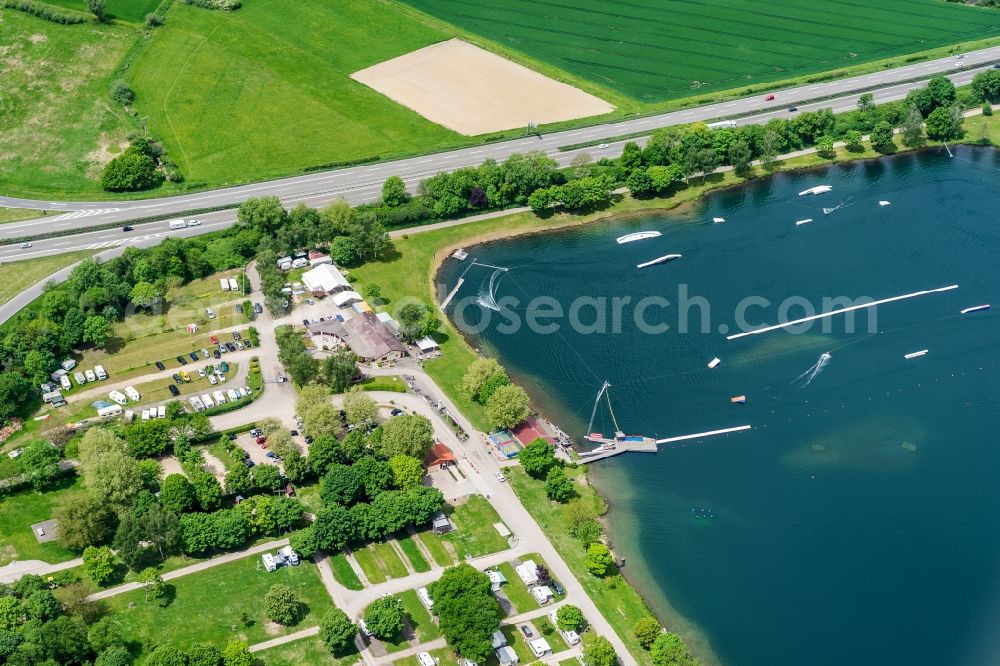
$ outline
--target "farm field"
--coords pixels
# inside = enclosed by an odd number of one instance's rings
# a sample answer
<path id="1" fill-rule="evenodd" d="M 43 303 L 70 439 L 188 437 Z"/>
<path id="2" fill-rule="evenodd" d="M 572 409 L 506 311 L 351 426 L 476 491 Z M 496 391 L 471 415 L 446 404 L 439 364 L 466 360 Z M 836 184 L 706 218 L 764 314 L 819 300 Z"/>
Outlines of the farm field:
<path id="1" fill-rule="evenodd" d="M 57 271 L 94 254 L 97 250 L 84 250 L 7 263 L 0 266 L 0 302 L 5 302 L 22 291 Z"/>
<path id="2" fill-rule="evenodd" d="M 769 3 L 746 0 L 690 3 L 674 0 L 607 3 L 601 0 L 583 0 L 572 3 L 539 3 L 528 0 L 500 0 L 486 4 L 464 0 L 404 0 L 413 7 L 584 80 L 642 102 L 652 103 L 795 77 L 993 36 L 1000 27 L 1000 12 L 936 0 L 881 0 L 875 3 L 858 3 L 851 0 L 830 0 L 821 4 L 808 0 L 779 0 Z"/>
<path id="3" fill-rule="evenodd" d="M 14 10 L 4 10 L 0 28 L 0 62 L 4 62 L 3 85 L 3 109 L 0 116 L 0 189 L 7 195 L 18 194 L 43 198 L 66 192 L 83 192 L 100 197 L 97 178 L 104 163 L 123 147 L 127 133 L 135 127 L 124 109 L 109 97 L 113 69 L 139 35 L 136 29 L 125 25 L 87 23 L 67 26 L 49 22 Z"/>
<path id="4" fill-rule="evenodd" d="M 419 22 L 390 5 L 375 1 L 330 3 L 319 0 L 301 0 L 295 4 L 296 20 L 290 22 L 288 4 L 279 0 L 256 0 L 233 12 L 217 12 L 175 2 L 167 14 L 166 26 L 157 29 L 126 77 L 137 95 L 136 106 L 141 115 L 148 115 L 151 133 L 161 139 L 191 185 L 253 180 L 297 172 L 309 166 L 431 149 L 462 139 L 459 135 L 439 126 L 348 77 L 350 73 L 450 37 L 445 31 Z"/>

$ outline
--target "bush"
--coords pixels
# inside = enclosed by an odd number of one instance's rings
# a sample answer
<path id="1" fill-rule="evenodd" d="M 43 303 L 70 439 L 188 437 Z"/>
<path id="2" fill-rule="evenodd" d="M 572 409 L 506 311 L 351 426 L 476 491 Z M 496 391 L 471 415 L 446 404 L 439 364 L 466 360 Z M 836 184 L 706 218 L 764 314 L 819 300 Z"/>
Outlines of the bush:
<path id="1" fill-rule="evenodd" d="M 158 170 L 154 161 L 150 156 L 130 146 L 123 154 L 110 161 L 105 167 L 101 176 L 101 186 L 103 190 L 115 192 L 145 190 L 160 186 L 164 179 L 163 174 Z"/>
<path id="2" fill-rule="evenodd" d="M 152 12 L 145 15 L 145 20 L 147 27 L 156 27 L 164 25 L 165 21 L 164 17 L 158 14 Z"/>
<path id="3" fill-rule="evenodd" d="M 268 618 L 279 624 L 290 626 L 298 622 L 303 610 L 302 605 L 291 588 L 276 582 L 263 597 L 263 607 Z"/>
<path id="4" fill-rule="evenodd" d="M 29 0 L 0 0 L 0 8 L 13 9 L 24 12 L 39 18 L 56 23 L 66 25 L 83 23 L 88 20 L 87 17 L 81 14 L 69 13 L 57 11 L 49 7 L 37 4 Z"/>
<path id="5" fill-rule="evenodd" d="M 197 6 L 209 9 L 215 9 L 227 11 L 232 11 L 238 9 L 241 5 L 240 0 L 180 0 L 185 4 Z"/>
<path id="6" fill-rule="evenodd" d="M 128 106 L 134 101 L 135 97 L 134 93 L 128 85 L 122 80 L 116 80 L 112 86 L 111 91 L 111 95 L 113 99 L 124 106 Z"/>
<path id="7" fill-rule="evenodd" d="M 982 115 L 987 116 L 993 116 L 993 110 L 991 104 L 985 103 L 982 108 Z"/>

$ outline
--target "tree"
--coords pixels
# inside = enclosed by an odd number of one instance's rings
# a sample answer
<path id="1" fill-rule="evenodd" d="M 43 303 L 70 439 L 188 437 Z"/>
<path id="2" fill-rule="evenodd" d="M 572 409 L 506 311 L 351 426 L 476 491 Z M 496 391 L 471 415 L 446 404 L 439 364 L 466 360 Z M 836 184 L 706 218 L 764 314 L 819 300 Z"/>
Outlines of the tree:
<path id="1" fill-rule="evenodd" d="M 220 506 L 222 498 L 222 489 L 214 475 L 199 470 L 198 472 L 192 475 L 192 486 L 194 491 L 194 495 L 198 505 L 203 511 L 212 511 Z"/>
<path id="2" fill-rule="evenodd" d="M 362 488 L 362 482 L 357 472 L 351 466 L 334 463 L 328 469 L 321 482 L 320 496 L 325 504 L 338 504 L 348 507 L 356 502 Z"/>
<path id="3" fill-rule="evenodd" d="M 352 379 L 358 374 L 356 355 L 347 347 L 339 347 L 320 363 L 319 375 L 325 384 L 335 393 L 341 393 L 349 387 Z"/>
<path id="4" fill-rule="evenodd" d="M 397 487 L 404 489 L 408 489 L 420 485 L 424 475 L 424 468 L 422 462 L 418 459 L 408 455 L 401 454 L 392 456 L 389 460 L 389 465 L 392 470 L 394 482 Z"/>
<path id="5" fill-rule="evenodd" d="M 632 171 L 626 179 L 625 183 L 632 195 L 636 197 L 643 197 L 652 194 L 655 190 L 652 179 L 647 169 L 639 167 Z"/>
<path id="6" fill-rule="evenodd" d="M 164 175 L 159 170 L 154 159 L 130 146 L 122 154 L 108 162 L 101 174 L 101 186 L 103 190 L 116 192 L 145 190 L 159 186 L 164 180 Z M 104 0 L 97 0 L 102 4 Z"/>
<path id="7" fill-rule="evenodd" d="M 751 171 L 752 154 L 752 150 L 749 144 L 743 139 L 736 139 L 730 147 L 728 155 L 728 159 L 736 174 L 741 177 L 746 175 Z"/>
<path id="8" fill-rule="evenodd" d="M 357 426 L 366 424 L 375 421 L 378 412 L 377 403 L 364 393 L 360 386 L 353 386 L 344 394 L 343 403 L 343 408 L 346 414 L 346 419 L 348 423 Z"/>
<path id="9" fill-rule="evenodd" d="M 600 542 L 594 542 L 588 547 L 587 552 L 586 564 L 589 571 L 596 576 L 602 576 L 606 575 L 613 564 L 613 559 L 609 550 L 606 545 Z"/>
<path id="10" fill-rule="evenodd" d="M 858 130 L 852 130 L 847 131 L 845 135 L 845 143 L 848 150 L 854 152 L 863 150 L 862 133 Z"/>
<path id="11" fill-rule="evenodd" d="M 492 654 L 492 635 L 499 627 L 503 612 L 491 591 L 490 578 L 467 563 L 463 563 L 445 570 L 437 581 L 428 586 L 430 595 L 434 602 L 434 612 L 438 615 L 440 628 L 450 646 L 465 658 L 482 663 Z"/>
<path id="12" fill-rule="evenodd" d="M 392 208 L 400 206 L 406 202 L 407 198 L 407 194 L 405 185 L 401 177 L 397 176 L 391 176 L 383 182 L 382 191 L 382 204 L 387 207 Z"/>
<path id="13" fill-rule="evenodd" d="M 520 462 L 526 473 L 535 478 L 543 478 L 555 462 L 554 448 L 545 440 L 541 438 L 537 438 L 528 443 L 518 456 Z"/>
<path id="14" fill-rule="evenodd" d="M 573 605 L 565 605 L 558 609 L 556 616 L 557 624 L 558 628 L 562 631 L 580 631 L 584 623 L 584 616 L 581 609 Z"/>
<path id="15" fill-rule="evenodd" d="M 315 437 L 314 441 L 310 444 L 306 461 L 311 473 L 317 476 L 323 476 L 331 465 L 343 459 L 340 443 L 331 434 L 320 434 Z"/>
<path id="16" fill-rule="evenodd" d="M 38 590 L 30 594 L 24 601 L 24 606 L 29 619 L 45 622 L 55 619 L 63 614 L 63 609 L 62 605 L 55 597 L 50 590 Z"/>
<path id="17" fill-rule="evenodd" d="M 12 631 L 16 629 L 22 624 L 24 617 L 24 610 L 18 599 L 12 596 L 2 596 L 0 599 L 0 630 L 8 631 Z"/>
<path id="18" fill-rule="evenodd" d="M 382 434 L 377 449 L 382 456 L 388 458 L 397 455 L 407 455 L 422 460 L 434 444 L 433 426 L 428 418 L 418 415 L 400 415 L 389 420 L 381 426 Z"/>
<path id="19" fill-rule="evenodd" d="M 150 599 L 159 601 L 160 605 L 163 605 L 166 598 L 166 587 L 162 578 L 154 567 L 147 567 L 139 573 L 138 580 L 143 586 L 145 603 L 149 603 Z"/>
<path id="20" fill-rule="evenodd" d="M 347 543 L 353 539 L 356 531 L 356 522 L 354 517 L 344 506 L 334 504 L 326 506 L 318 512 L 317 516 L 312 528 L 315 538 L 315 542 L 319 549 L 329 552 L 340 551 Z"/>
<path id="21" fill-rule="evenodd" d="M 135 459 L 120 450 L 112 449 L 90 457 L 86 464 L 81 465 L 82 476 L 90 492 L 107 504 L 109 508 L 117 512 L 122 512 L 130 505 L 133 498 L 143 487 L 143 482 Z"/>
<path id="22" fill-rule="evenodd" d="M 187 657 L 185 653 L 177 647 L 171 643 L 163 643 L 156 647 L 149 655 L 143 663 L 143 666 L 187 666 Z"/>
<path id="23" fill-rule="evenodd" d="M 190 481 L 184 475 L 175 473 L 167 476 L 162 485 L 160 493 L 160 501 L 164 507 L 175 513 L 180 514 L 191 510 L 195 502 L 195 490 Z"/>
<path id="24" fill-rule="evenodd" d="M 398 310 L 397 315 L 401 337 L 406 341 L 411 342 L 421 337 L 424 333 L 429 313 L 427 306 L 423 304 L 411 302 L 405 304 Z"/>
<path id="25" fill-rule="evenodd" d="M 88 546 L 83 552 L 83 568 L 85 572 L 97 586 L 102 586 L 109 582 L 116 573 L 115 557 L 110 548 L 106 546 L 94 547 L 96 546 Z"/>
<path id="26" fill-rule="evenodd" d="M 487 383 L 499 377 L 508 381 L 506 373 L 498 361 L 492 358 L 479 358 L 469 366 L 463 378 L 463 389 L 474 399 L 481 403 L 485 403 L 487 397 L 481 397 L 481 392 Z"/>
<path id="27" fill-rule="evenodd" d="M 242 464 L 238 464 L 231 468 L 225 475 L 225 486 L 227 494 L 236 495 L 247 495 L 253 486 L 249 468 Z"/>
<path id="28" fill-rule="evenodd" d="M 219 649 L 212 645 L 206 644 L 198 644 L 187 650 L 187 662 L 188 666 L 223 666 L 223 657 Z"/>
<path id="29" fill-rule="evenodd" d="M 668 632 L 659 634 L 654 640 L 650 648 L 653 663 L 657 666 L 696 666 L 697 662 L 690 654 L 686 646 L 678 635 Z"/>
<path id="30" fill-rule="evenodd" d="M 254 467 L 251 474 L 253 480 L 254 486 L 262 490 L 270 491 L 278 489 L 285 485 L 279 469 L 275 465 L 265 464 L 261 464 Z"/>
<path id="31" fill-rule="evenodd" d="M 105 21 L 105 0 L 85 0 L 85 3 L 89 11 L 94 14 L 97 22 L 102 23 Z"/>
<path id="32" fill-rule="evenodd" d="M 126 648 L 120 645 L 117 645 L 100 652 L 93 666 L 131 666 L 132 662 L 132 657 Z"/>
<path id="33" fill-rule="evenodd" d="M 115 528 L 115 516 L 109 507 L 101 500 L 89 493 L 62 499 L 53 512 L 53 518 L 58 522 L 58 540 L 64 547 L 79 551 L 85 548 L 105 541 L 112 536 Z"/>
<path id="34" fill-rule="evenodd" d="M 277 197 L 271 196 L 269 197 L 256 197 L 248 199 L 239 206 L 237 218 L 239 225 L 257 230 L 266 235 L 273 236 L 289 221 L 289 215 Z"/>
<path id="35" fill-rule="evenodd" d="M 572 482 L 567 476 L 562 467 L 554 467 L 548 471 L 546 479 L 546 493 L 549 499 L 562 503 L 567 502 L 573 494 L 573 486 Z"/>
<path id="36" fill-rule="evenodd" d="M 613 646 L 608 639 L 602 636 L 599 636 L 586 644 L 583 649 L 583 662 L 585 666 L 616 666 L 618 663 L 618 658 Z"/>
<path id="37" fill-rule="evenodd" d="M 161 296 L 159 289 L 150 282 L 140 281 L 134 285 L 130 293 L 130 299 L 137 307 L 149 307 L 155 304 L 160 300 Z"/>
<path id="38" fill-rule="evenodd" d="M 296 624 L 300 618 L 303 610 L 302 604 L 290 587 L 276 582 L 263 597 L 263 607 L 267 617 L 278 624 L 289 626 Z"/>
<path id="39" fill-rule="evenodd" d="M 762 141 L 760 155 L 762 165 L 767 169 L 772 169 L 783 145 L 783 139 L 775 129 L 770 128 L 765 130 Z"/>
<path id="40" fill-rule="evenodd" d="M 1000 101 L 1000 70 L 991 68 L 977 73 L 971 82 L 971 90 L 975 101 L 983 101 L 993 103 Z"/>
<path id="41" fill-rule="evenodd" d="M 357 244 L 353 237 L 345 236 L 337 236 L 331 243 L 329 247 L 329 252 L 331 257 L 336 264 L 340 266 L 348 266 L 353 264 L 357 259 L 359 255 Z"/>
<path id="42" fill-rule="evenodd" d="M 949 108 L 943 107 L 939 107 L 930 113 L 926 120 L 926 129 L 927 137 L 934 140 L 940 140 L 945 141 L 955 138 L 959 135 L 963 117 L 960 111 L 956 113 Z"/>
<path id="43" fill-rule="evenodd" d="M 60 456 L 59 452 L 47 442 L 36 440 L 24 446 L 18 460 L 19 466 L 26 481 L 37 490 L 43 489 L 54 481 L 60 474 L 59 462 Z"/>
<path id="44" fill-rule="evenodd" d="M 403 624 L 404 609 L 400 598 L 395 596 L 385 596 L 372 603 L 366 610 L 364 616 L 365 625 L 370 632 L 377 637 L 387 639 L 395 636 L 402 630 Z"/>
<path id="45" fill-rule="evenodd" d="M 511 429 L 530 415 L 528 407 L 529 398 L 524 390 L 518 386 L 512 384 L 498 388 L 490 398 L 486 405 L 485 411 L 487 419 L 492 427 L 500 429 Z"/>
<path id="46" fill-rule="evenodd" d="M 252 666 L 254 659 L 248 644 L 242 641 L 234 640 L 228 643 L 222 654 L 224 666 Z"/>
<path id="47" fill-rule="evenodd" d="M 630 170 L 639 169 L 642 165 L 642 150 L 635 141 L 627 141 L 622 148 L 622 154 L 619 160 L 619 164 L 624 168 Z"/>
<path id="48" fill-rule="evenodd" d="M 159 504 L 153 504 L 145 513 L 142 526 L 145 540 L 156 547 L 162 561 L 166 556 L 175 553 L 179 548 L 180 543 L 179 524 L 177 516 Z"/>
<path id="49" fill-rule="evenodd" d="M 873 147 L 877 150 L 881 151 L 888 147 L 893 145 L 893 128 L 887 121 L 878 121 L 870 132 L 870 140 Z"/>
<path id="50" fill-rule="evenodd" d="M 656 638 L 663 632 L 660 623 L 655 617 L 648 616 L 639 620 L 634 627 L 633 632 L 643 649 L 649 650 Z"/>
<path id="51" fill-rule="evenodd" d="M 870 114 L 874 112 L 876 108 L 872 93 L 865 93 L 860 96 L 857 102 L 858 111 L 863 114 Z"/>
<path id="52" fill-rule="evenodd" d="M 27 379 L 20 374 L 12 371 L 0 372 L 0 424 L 4 423 L 12 416 L 17 413 L 19 406 L 24 404 L 23 396 L 30 390 L 30 385 Z"/>
<path id="53" fill-rule="evenodd" d="M 832 136 L 824 135 L 817 140 L 816 146 L 817 154 L 824 157 L 829 158 L 833 158 L 835 153 L 834 144 L 834 140 Z"/>
<path id="54" fill-rule="evenodd" d="M 95 651 L 102 652 L 110 648 L 123 646 L 124 643 L 119 626 L 115 619 L 111 616 L 105 616 L 90 625 L 88 632 L 88 641 Z"/>
<path id="55" fill-rule="evenodd" d="M 926 88 L 932 101 L 934 108 L 947 107 L 954 103 L 957 97 L 954 83 L 947 77 L 942 75 L 938 75 L 929 80 Z"/>
<path id="56" fill-rule="evenodd" d="M 920 111 L 915 105 L 911 105 L 901 131 L 903 143 L 908 147 L 914 147 L 922 144 L 922 131 L 923 117 Z"/>
<path id="57" fill-rule="evenodd" d="M 323 615 L 319 623 L 320 630 L 319 636 L 332 654 L 339 654 L 352 644 L 357 634 L 358 628 L 351 621 L 345 612 L 337 607 Z"/>

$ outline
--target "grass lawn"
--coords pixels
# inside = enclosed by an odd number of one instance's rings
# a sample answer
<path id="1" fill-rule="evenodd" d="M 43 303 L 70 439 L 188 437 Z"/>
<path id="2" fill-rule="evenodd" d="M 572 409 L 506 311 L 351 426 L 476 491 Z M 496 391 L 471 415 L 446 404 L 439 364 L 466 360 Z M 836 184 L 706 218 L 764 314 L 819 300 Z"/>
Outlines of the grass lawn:
<path id="1" fill-rule="evenodd" d="M 527 643 L 526 639 L 521 633 L 516 626 L 511 625 L 501 627 L 502 633 L 506 636 L 508 645 L 513 648 L 520 659 L 520 663 L 527 664 L 537 661 L 537 660 Z M 493 652 L 485 662 L 487 666 L 499 666 L 499 662 L 494 653 Z"/>
<path id="2" fill-rule="evenodd" d="M 454 544 L 461 559 L 472 557 L 478 557 L 508 549 L 507 539 L 499 534 L 494 527 L 494 523 L 501 522 L 499 517 L 492 505 L 484 498 L 475 494 L 463 503 L 450 509 L 450 517 L 457 529 L 441 536 L 441 538 Z"/>
<path id="3" fill-rule="evenodd" d="M 94 254 L 97 250 L 84 250 L 7 263 L 0 265 L 0 302 L 5 302 L 25 289 L 44 279 L 55 272 Z M 4 139 L 0 136 L 0 147 Z M 0 32 L 4 25 L 0 22 Z M 0 172 L 4 168 L 0 164 Z"/>
<path id="4" fill-rule="evenodd" d="M 435 562 L 439 566 L 446 567 L 451 565 L 455 562 L 442 542 L 440 537 L 435 534 L 430 530 L 425 530 L 417 533 L 415 538 L 421 541 L 425 548 L 431 555 Z"/>
<path id="5" fill-rule="evenodd" d="M 400 376 L 373 376 L 365 378 L 358 383 L 365 391 L 379 391 L 406 392 L 407 386 Z"/>
<path id="6" fill-rule="evenodd" d="M 221 437 L 218 441 L 208 446 L 208 451 L 219 460 L 223 463 L 227 471 L 237 466 L 243 464 L 242 459 L 239 459 L 235 456 L 226 448 L 225 444 L 227 440 Z"/>
<path id="7" fill-rule="evenodd" d="M 633 657 L 638 656 L 643 664 L 651 664 L 648 652 L 641 649 L 632 632 L 635 623 L 643 617 L 653 615 L 637 592 L 619 575 L 602 578 L 595 577 L 587 570 L 585 548 L 566 530 L 566 519 L 567 505 L 551 502 L 545 495 L 544 483 L 532 479 L 519 468 L 509 468 L 508 481 L 522 502 L 559 552 L 607 620 L 626 643 Z M 599 506 L 604 504 L 592 487 L 577 481 L 575 485 L 581 501 Z M 566 470 L 573 479 L 585 475 L 585 469 Z"/>
<path id="8" fill-rule="evenodd" d="M 369 583 L 374 584 L 385 582 L 386 577 L 373 551 L 367 546 L 354 551 L 353 554 Z"/>
<path id="9" fill-rule="evenodd" d="M 289 21 L 289 4 L 280 0 L 256 0 L 233 12 L 210 11 L 176 2 L 167 14 L 166 25 L 156 31 L 127 74 L 140 116 L 149 115 L 150 132 L 162 140 L 190 183 L 222 184 L 289 174 L 310 166 L 432 149 L 462 140 L 460 136 L 426 119 L 348 77 L 356 71 L 450 37 L 448 32 L 412 18 L 391 5 L 372 1 L 330 3 L 319 0 L 299 0 L 293 9 L 297 20 Z"/>
<path id="10" fill-rule="evenodd" d="M 0 115 L 0 188 L 6 195 L 23 195 L 45 198 L 67 192 L 101 195 L 98 180 L 102 166 L 124 147 L 128 132 L 139 127 L 123 108 L 111 99 L 109 94 L 114 68 L 141 34 L 133 27 L 117 24 L 88 23 L 66 26 L 43 20 L 15 10 L 4 10 L 0 30 L 0 60 L 5 63 L 3 81 L 3 111 Z M 143 4 L 148 1 L 116 0 L 122 4 Z M 84 9 L 83 2 L 76 2 L 75 8 Z"/>
<path id="11" fill-rule="evenodd" d="M 447 0 L 403 0 L 410 5 L 486 39 L 500 43 L 587 82 L 594 88 L 646 103 L 713 93 L 832 70 L 852 67 L 962 42 L 996 36 L 997 17 L 989 12 L 933 0 L 889 0 L 860 4 L 847 0 L 829 0 L 818 7 L 808 2 L 786 1 L 769 4 L 766 9 L 754 0 L 730 0 L 724 3 L 608 3 L 598 0 L 538 5 L 526 0 L 501 0 L 489 3 L 458 3 Z M 892 26 L 876 34 L 864 28 L 871 25 Z"/>
<path id="12" fill-rule="evenodd" d="M 403 578 L 409 575 L 409 571 L 391 543 L 385 542 L 374 542 L 369 545 L 382 565 L 383 570 L 389 578 Z"/>
<path id="13" fill-rule="evenodd" d="M 512 565 L 508 561 L 499 565 L 499 569 L 507 579 L 508 583 L 501 588 L 514 607 L 515 611 L 513 614 L 517 614 L 537 609 L 539 605 L 523 582 L 517 575 Z"/>
<path id="14" fill-rule="evenodd" d="M 347 559 L 343 553 L 338 553 L 329 557 L 334 578 L 345 587 L 350 590 L 362 590 L 364 586 Z"/>
<path id="15" fill-rule="evenodd" d="M 396 539 L 416 573 L 429 571 L 431 567 L 419 549 L 412 535 L 404 533 L 396 537 Z"/>
<path id="16" fill-rule="evenodd" d="M 265 666 L 350 666 L 359 661 L 360 655 L 354 650 L 348 655 L 337 657 L 331 655 L 321 640 L 314 636 L 295 641 L 255 653 L 254 656 Z"/>
<path id="17" fill-rule="evenodd" d="M 556 628 L 551 622 L 547 615 L 532 620 L 532 625 L 537 629 L 550 645 L 554 654 L 570 648 Z"/>
<path id="18" fill-rule="evenodd" d="M 419 643 L 427 642 L 438 638 L 441 634 L 440 629 L 433 621 L 431 615 L 420 601 L 415 590 L 407 590 L 399 595 L 417 637 Z"/>
<path id="19" fill-rule="evenodd" d="M 0 495 L 0 567 L 14 560 L 29 560 L 36 559 L 51 563 L 57 563 L 67 561 L 77 557 L 78 553 L 65 549 L 56 542 L 39 543 L 31 529 L 30 525 L 50 519 L 56 504 L 64 499 L 80 495 L 84 492 L 81 481 L 75 476 L 63 476 L 53 489 L 43 492 L 38 492 L 30 489 L 21 491 L 8 495 Z"/>
<path id="20" fill-rule="evenodd" d="M 458 666 L 458 660 L 454 653 L 449 649 L 445 648 L 429 651 L 430 655 L 435 659 L 437 666 Z M 420 666 L 415 655 L 410 657 L 393 662 L 393 666 Z"/>
<path id="21" fill-rule="evenodd" d="M 0 224 L 12 222 L 22 221 L 35 219 L 49 215 L 54 213 L 47 211 L 32 209 L 4 208 L 0 208 Z"/>
<path id="22" fill-rule="evenodd" d="M 112 597 L 106 601 L 126 640 L 140 642 L 147 653 L 154 646 L 168 639 L 183 649 L 201 641 L 221 647 L 235 637 L 252 644 L 314 625 L 332 605 L 314 564 L 305 559 L 298 567 L 283 567 L 272 573 L 257 568 L 260 561 L 259 557 L 249 557 L 170 581 L 176 597 L 166 608 L 144 602 L 141 590 Z M 282 583 L 292 588 L 300 600 L 306 604 L 308 611 L 295 627 L 283 627 L 270 623 L 264 615 L 261 599 L 274 583 Z M 244 612 L 253 620 L 250 626 L 244 626 L 240 618 Z M 136 605 L 132 608 L 127 607 L 131 601 Z"/>

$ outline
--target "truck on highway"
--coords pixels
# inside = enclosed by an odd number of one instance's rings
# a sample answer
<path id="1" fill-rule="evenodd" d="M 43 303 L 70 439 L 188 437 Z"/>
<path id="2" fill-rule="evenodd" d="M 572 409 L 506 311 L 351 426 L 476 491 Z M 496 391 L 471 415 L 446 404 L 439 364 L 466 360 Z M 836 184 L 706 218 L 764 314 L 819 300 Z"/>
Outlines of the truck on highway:
<path id="1" fill-rule="evenodd" d="M 736 121 L 730 120 L 707 123 L 706 127 L 710 129 L 735 128 L 737 127 Z"/>
<path id="2" fill-rule="evenodd" d="M 175 220 L 170 220 L 168 223 L 170 230 L 174 230 L 185 229 L 187 225 L 184 219 L 177 219 Z"/>

